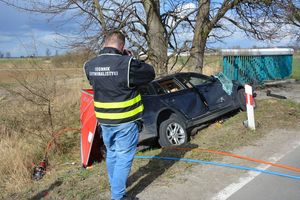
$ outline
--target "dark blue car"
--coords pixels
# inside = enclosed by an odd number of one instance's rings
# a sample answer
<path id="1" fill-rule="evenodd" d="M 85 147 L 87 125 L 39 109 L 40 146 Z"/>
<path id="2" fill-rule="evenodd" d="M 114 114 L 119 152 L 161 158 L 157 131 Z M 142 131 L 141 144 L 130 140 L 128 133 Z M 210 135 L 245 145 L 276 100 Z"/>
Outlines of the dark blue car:
<path id="1" fill-rule="evenodd" d="M 146 85 L 139 88 L 145 109 L 143 118 L 144 126 L 140 138 L 140 142 L 153 138 L 158 138 L 160 146 L 170 146 L 181 145 L 187 142 L 190 130 L 200 125 L 204 124 L 225 114 L 238 109 L 245 110 L 246 106 L 245 100 L 244 87 L 235 81 L 230 81 L 230 84 L 226 84 L 222 79 L 211 76 L 211 77 L 196 73 L 179 73 L 170 75 L 157 79 Z"/>

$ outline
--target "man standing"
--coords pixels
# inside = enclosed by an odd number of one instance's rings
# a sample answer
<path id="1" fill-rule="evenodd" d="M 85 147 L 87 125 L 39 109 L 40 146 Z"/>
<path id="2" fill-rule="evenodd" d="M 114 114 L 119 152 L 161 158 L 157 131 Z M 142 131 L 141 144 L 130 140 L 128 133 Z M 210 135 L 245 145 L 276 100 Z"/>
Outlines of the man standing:
<path id="1" fill-rule="evenodd" d="M 125 196 L 126 190 L 126 181 L 130 172 L 138 141 L 139 124 L 141 119 L 144 108 L 139 94 L 136 87 L 140 85 L 145 84 L 153 80 L 155 76 L 154 70 L 152 66 L 132 58 L 131 53 L 124 49 L 125 41 L 125 36 L 119 31 L 113 31 L 106 35 L 104 47 L 100 52 L 100 55 L 92 59 L 85 63 L 84 68 L 88 79 L 94 90 L 94 106 L 97 119 L 101 126 L 104 144 L 107 150 L 106 161 L 111 190 L 111 198 L 114 200 L 120 200 L 132 199 Z"/>

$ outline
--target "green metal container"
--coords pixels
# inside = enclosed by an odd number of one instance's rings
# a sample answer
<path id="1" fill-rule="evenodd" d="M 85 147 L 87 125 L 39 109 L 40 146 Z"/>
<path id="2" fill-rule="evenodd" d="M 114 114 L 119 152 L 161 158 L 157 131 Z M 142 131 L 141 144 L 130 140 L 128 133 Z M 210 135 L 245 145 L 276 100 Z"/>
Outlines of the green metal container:
<path id="1" fill-rule="evenodd" d="M 292 66 L 293 54 L 294 50 L 289 48 L 271 48 L 269 49 L 225 49 L 221 50 L 223 58 L 223 72 L 226 76 L 232 80 L 237 80 L 244 84 L 252 84 L 256 85 L 263 84 L 264 81 L 269 80 L 278 80 L 290 77 L 292 70 Z"/>

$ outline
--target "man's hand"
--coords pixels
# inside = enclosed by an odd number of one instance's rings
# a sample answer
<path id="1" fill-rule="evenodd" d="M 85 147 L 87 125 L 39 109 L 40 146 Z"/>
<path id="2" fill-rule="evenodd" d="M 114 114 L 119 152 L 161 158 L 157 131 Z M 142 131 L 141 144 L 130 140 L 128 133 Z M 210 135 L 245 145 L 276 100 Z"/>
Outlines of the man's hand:
<path id="1" fill-rule="evenodd" d="M 123 51 L 123 55 L 133 56 L 133 55 L 132 51 L 128 50 L 129 49 L 124 49 Z"/>

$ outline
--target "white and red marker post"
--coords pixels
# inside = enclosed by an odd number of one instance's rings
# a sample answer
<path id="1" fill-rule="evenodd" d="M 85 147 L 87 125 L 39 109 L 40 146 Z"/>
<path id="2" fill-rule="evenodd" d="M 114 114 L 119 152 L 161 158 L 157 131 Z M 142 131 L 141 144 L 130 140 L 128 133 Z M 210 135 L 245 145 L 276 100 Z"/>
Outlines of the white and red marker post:
<path id="1" fill-rule="evenodd" d="M 246 84 L 245 86 L 246 100 L 247 116 L 248 120 L 248 124 L 247 124 L 250 129 L 255 130 L 255 126 L 254 113 L 254 101 L 253 97 L 252 88 L 251 86 Z"/>

